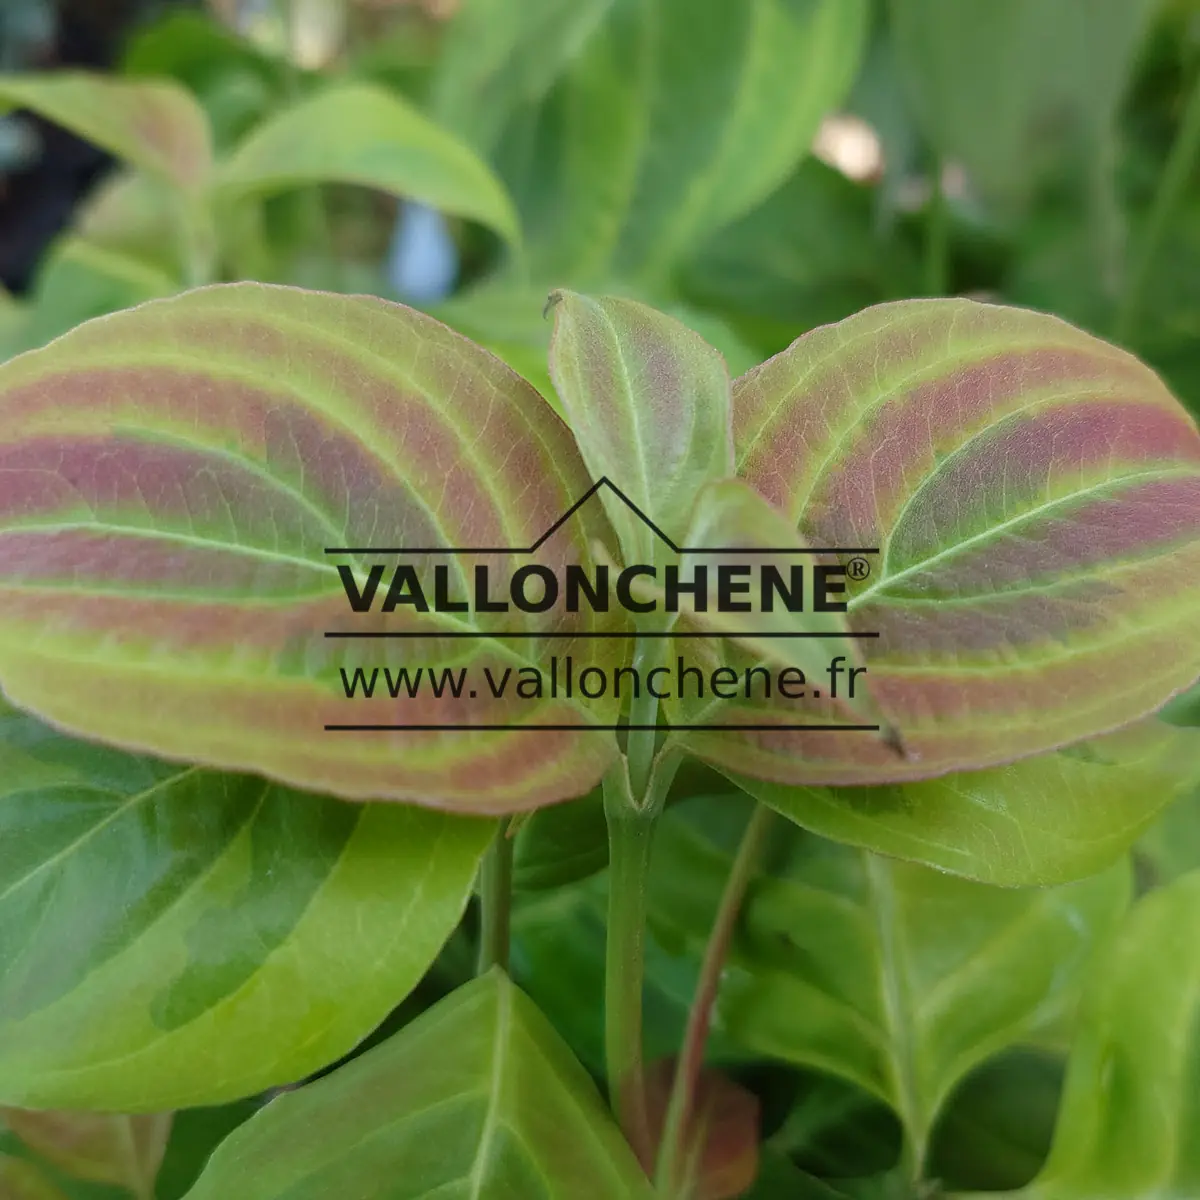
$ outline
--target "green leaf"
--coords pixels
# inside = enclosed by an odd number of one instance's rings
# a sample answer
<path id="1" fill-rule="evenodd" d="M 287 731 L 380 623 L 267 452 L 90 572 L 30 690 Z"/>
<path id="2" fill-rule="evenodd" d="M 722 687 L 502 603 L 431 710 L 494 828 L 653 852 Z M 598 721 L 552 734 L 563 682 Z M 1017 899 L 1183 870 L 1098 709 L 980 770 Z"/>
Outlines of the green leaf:
<path id="1" fill-rule="evenodd" d="M 835 561 L 862 560 L 870 575 L 850 584 L 850 625 L 863 639 L 873 696 L 903 737 L 907 761 L 863 734 L 767 731 L 750 736 L 692 733 L 687 747 L 715 765 L 781 784 L 848 785 L 891 782 L 1002 763 L 1107 732 L 1150 714 L 1200 675 L 1200 645 L 1193 604 L 1200 581 L 1200 432 L 1151 371 L 1128 354 L 1047 315 L 958 299 L 887 303 L 811 333 L 733 383 L 733 414 L 738 474 L 786 516 L 810 546 L 833 548 Z M 807 699 L 756 707 L 757 724 L 800 723 L 817 708 Z"/>
<path id="2" fill-rule="evenodd" d="M 800 1070 L 793 1073 L 800 1080 L 800 1090 L 782 1125 L 770 1136 L 768 1146 L 786 1154 L 802 1168 L 822 1178 L 845 1179 L 867 1177 L 892 1170 L 899 1164 L 903 1147 L 903 1132 L 893 1110 L 873 1095 L 839 1077 L 821 1072 Z"/>
<path id="3" fill-rule="evenodd" d="M 515 979 L 553 1023 L 589 1071 L 599 1076 L 604 1073 L 603 1014 L 595 1000 L 604 990 L 607 907 L 607 874 L 570 886 L 519 895 L 514 903 L 512 969 Z M 653 935 L 647 940 L 644 1027 L 647 1060 L 677 1053 L 696 985 L 702 948 L 681 948 L 678 936 L 660 941 Z M 736 1056 L 726 1038 L 717 1037 L 709 1045 L 710 1056 L 724 1061 Z M 706 879 L 695 884 L 715 909 L 721 880 Z"/>
<path id="4" fill-rule="evenodd" d="M 608 861 L 608 844 L 602 790 L 598 787 L 584 797 L 538 810 L 521 824 L 514 846 L 514 885 L 520 890 L 537 891 L 558 888 L 587 878 L 604 868 Z"/>
<path id="5" fill-rule="evenodd" d="M 185 86 L 204 107 L 212 127 L 215 144 L 221 148 L 231 145 L 288 92 L 290 64 L 285 58 L 272 56 L 203 12 L 174 7 L 155 13 L 155 20 L 136 24 L 125 42 L 120 69 L 122 74 L 139 78 L 170 77 Z"/>
<path id="6" fill-rule="evenodd" d="M 1200 727 L 1200 683 L 1174 698 L 1161 712 L 1162 718 L 1170 723 L 1187 727 Z"/>
<path id="7" fill-rule="evenodd" d="M 686 526 L 697 492 L 705 483 L 732 475 L 733 459 L 728 368 L 718 352 L 683 324 L 638 302 L 616 298 L 595 299 L 565 291 L 552 294 L 554 328 L 549 361 L 552 380 L 593 479 L 608 478 L 644 515 L 636 514 L 623 499 L 607 489 L 600 494 L 621 545 L 624 565 L 657 563 L 668 548 L 646 519 L 677 540 Z"/>
<path id="8" fill-rule="evenodd" d="M 462 914 L 492 824 L 393 804 L 351 805 L 282 788 L 254 777 L 216 774 L 71 740 L 29 717 L 6 711 L 0 722 L 0 958 L 8 966 L 0 980 L 0 1102 L 27 1107 L 63 1107 L 135 1112 L 217 1103 L 295 1081 L 345 1054 L 373 1029 L 420 979 Z"/>
<path id="9" fill-rule="evenodd" d="M 283 1200 L 325 1200 L 332 1196 L 432 1197 L 437 1196 L 544 1197 L 548 1200 L 650 1200 L 651 1188 L 601 1103 L 592 1082 L 536 1007 L 498 969 L 456 991 L 385 1043 L 319 1081 L 278 1098 L 239 1129 L 219 1148 L 187 1200 Z"/>
<path id="10" fill-rule="evenodd" d="M 936 871 L 859 852 L 780 826 L 748 894 L 721 990 L 718 1016 L 727 1035 L 756 1053 L 840 1075 L 894 1107 L 919 1159 L 936 1116 L 953 1087 L 971 1068 L 1007 1046 L 1022 1041 L 1071 1010 L 1094 947 L 1117 924 L 1129 897 L 1128 865 L 1058 889 L 1007 890 L 970 883 Z M 661 828 L 654 874 L 665 878 L 655 909 L 657 922 L 673 921 L 691 942 L 706 936 L 686 883 L 677 883 L 674 901 L 665 889 L 731 854 L 721 827 L 746 816 L 728 796 L 681 805 Z"/>
<path id="11" fill-rule="evenodd" d="M 476 0 L 460 7 L 444 35 L 433 82 L 431 106 L 436 119 L 484 151 L 491 149 L 506 121 L 520 108 L 540 101 L 611 8 L 613 0 Z"/>
<path id="12" fill-rule="evenodd" d="M 598 504 L 578 511 L 533 555 L 522 553 L 551 529 L 592 484 L 568 431 L 531 388 L 490 355 L 426 316 L 381 300 L 244 284 L 202 289 L 105 318 L 0 367 L 0 683 L 11 701 L 75 732 L 148 752 L 268 775 L 294 785 L 357 799 L 392 799 L 476 811 L 517 810 L 583 794 L 601 777 L 617 749 L 611 733 L 579 726 L 614 722 L 614 703 L 516 695 L 521 669 L 547 666 L 550 653 L 538 634 L 622 630 L 621 613 L 434 612 L 439 569 L 451 599 L 473 594 L 474 566 L 490 566 L 496 586 L 520 564 L 563 573 L 571 563 L 590 569 L 593 542 L 612 538 Z M 414 573 L 430 612 L 411 602 L 384 608 L 400 566 Z M 594 644 L 590 664 L 605 667 L 626 651 L 622 637 Z M 454 673 L 439 697 L 416 669 Z M 370 612 L 355 612 L 351 602 L 373 579 Z M 503 697 L 494 700 L 485 669 L 496 684 L 510 671 Z M 534 731 L 476 726 L 568 725 Z M 396 673 L 403 667 L 418 695 L 411 698 Z M 447 556 L 441 547 L 486 550 Z M 393 671 L 394 697 L 381 668 Z"/>
<path id="13" fill-rule="evenodd" d="M 731 376 L 743 374 L 762 361 L 763 354 L 722 317 L 702 308 L 693 307 L 675 300 L 663 299 L 658 305 L 666 314 L 676 319 L 701 336 L 720 353 L 726 362 Z"/>
<path id="14" fill-rule="evenodd" d="M 99 184 L 80 205 L 75 216 L 73 228 L 78 237 L 92 246 L 143 262 L 176 279 L 183 279 L 186 268 L 180 232 L 168 189 L 153 177 L 134 171 L 116 171 Z"/>
<path id="15" fill-rule="evenodd" d="M 1001 1054 L 973 1071 L 950 1098 L 933 1136 L 927 1175 L 940 1180 L 947 1191 L 979 1190 L 1002 1191 L 1025 1186 L 1044 1164 L 1049 1150 L 1062 1089 L 1063 1073 L 1061 1061 L 1043 1052 L 1020 1048 Z"/>
<path id="16" fill-rule="evenodd" d="M 237 1127 L 261 1107 L 259 1099 L 253 1098 L 226 1105 L 189 1109 L 176 1113 L 165 1156 L 156 1183 L 156 1200 L 179 1200 L 195 1182 L 215 1148 Z"/>
<path id="17" fill-rule="evenodd" d="M 46 73 L 0 75 L 0 113 L 14 107 L 28 108 L 135 167 L 189 192 L 200 192 L 208 182 L 213 162 L 208 125 L 203 112 L 184 89 L 166 81 L 125 82 L 74 71 Z"/>
<path id="18" fill-rule="evenodd" d="M 537 232 L 531 251 L 537 274 L 578 284 L 606 278 L 660 278 L 701 238 L 747 211 L 777 187 L 806 154 L 822 117 L 842 102 L 856 74 L 867 28 L 868 5 L 862 0 L 665 0 L 614 0 L 544 104 L 530 106 L 513 121 L 500 149 L 502 173 L 510 180 L 528 229 Z M 510 0 L 510 11 L 525 7 L 521 0 Z"/>
<path id="19" fill-rule="evenodd" d="M 1194 1134 L 1200 1125 L 1200 955 L 1200 873 L 1193 873 L 1141 899 L 1092 972 L 1068 1066 L 1064 1095 L 1049 1161 L 1034 1183 L 1016 1195 L 1025 1200 L 1170 1200 L 1200 1192 L 1200 1144 Z"/>
<path id="20" fill-rule="evenodd" d="M 143 260 L 105 247 L 83 237 L 67 237 L 58 242 L 49 252 L 36 281 L 24 334 L 26 348 L 42 346 L 83 322 L 177 292 L 182 288 L 178 278 Z"/>
<path id="21" fill-rule="evenodd" d="M 35 1111 L 2 1108 L 0 1115 L 9 1129 L 43 1160 L 72 1178 L 123 1188 L 139 1200 L 154 1200 L 156 1178 L 162 1163 L 172 1123 L 171 1113 L 141 1116 Z"/>
<path id="22" fill-rule="evenodd" d="M 809 158 L 763 203 L 704 242 L 682 268 L 685 293 L 692 302 L 728 315 L 743 334 L 769 345 L 772 353 L 785 348 L 801 330 L 840 320 L 874 303 L 919 292 L 921 285 L 910 247 L 896 231 L 885 237 L 876 217 L 878 189 L 855 182 L 815 158 Z"/>
<path id="23" fill-rule="evenodd" d="M 1079 878 L 1107 866 L 1132 845 L 1163 808 L 1194 784 L 1199 771 L 1200 732 L 1172 728 L 1154 717 L 1109 735 L 1000 767 L 893 785 L 838 787 L 793 787 L 737 776 L 737 785 L 801 825 L 836 840 L 926 864 L 972 879 L 1007 886 L 1052 884 Z"/>
<path id="24" fill-rule="evenodd" d="M 754 1186 L 745 1196 L 745 1200 L 848 1200 L 847 1195 L 797 1167 L 783 1155 L 769 1151 L 764 1154 Z"/>
<path id="25" fill-rule="evenodd" d="M 430 121 L 400 97 L 372 84 L 338 84 L 265 120 L 248 135 L 221 170 L 220 182 L 226 193 L 266 193 L 313 183 L 341 183 L 369 187 L 416 199 L 448 213 L 476 220 L 492 228 L 514 244 L 521 240 L 518 219 L 503 186 L 467 145 Z"/>
<path id="26" fill-rule="evenodd" d="M 1129 80 L 1135 55 L 1156 0 L 1095 0 L 1084 6 L 1073 0 L 1008 0 L 1000 5 L 987 0 L 890 0 L 889 10 L 901 72 L 923 130 L 943 157 L 965 165 L 970 179 L 985 195 L 1012 206 L 1025 202 L 1044 173 L 1082 140 L 1094 157 L 1098 140 L 1106 136 Z"/>
<path id="27" fill-rule="evenodd" d="M 546 364 L 553 324 L 545 318 L 546 300 L 552 287 L 494 279 L 460 292 L 432 310 L 433 315 L 489 349 L 529 381 L 561 416 L 563 412 Z M 744 342 L 723 320 L 706 311 L 663 300 L 658 307 L 704 338 L 725 357 L 731 372 L 745 372 L 761 360 L 761 355 Z M 649 297 L 616 280 L 607 289 L 631 300 L 649 301 Z"/>
<path id="28" fill-rule="evenodd" d="M 1200 867 L 1200 786 L 1189 790 L 1169 804 L 1154 823 L 1148 828 L 1137 844 L 1137 861 L 1149 883 L 1156 885 L 1169 882 Z"/>

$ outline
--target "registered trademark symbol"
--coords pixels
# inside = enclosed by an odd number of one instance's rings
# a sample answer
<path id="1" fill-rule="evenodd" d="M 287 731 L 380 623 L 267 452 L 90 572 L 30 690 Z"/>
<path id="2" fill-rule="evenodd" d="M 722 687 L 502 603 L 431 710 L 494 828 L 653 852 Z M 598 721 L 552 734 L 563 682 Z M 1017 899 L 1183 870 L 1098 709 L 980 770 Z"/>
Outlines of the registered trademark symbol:
<path id="1" fill-rule="evenodd" d="M 871 572 L 871 566 L 866 558 L 859 556 L 855 556 L 848 561 L 847 566 L 847 573 L 850 579 L 856 581 L 862 581 L 868 578 Z"/>

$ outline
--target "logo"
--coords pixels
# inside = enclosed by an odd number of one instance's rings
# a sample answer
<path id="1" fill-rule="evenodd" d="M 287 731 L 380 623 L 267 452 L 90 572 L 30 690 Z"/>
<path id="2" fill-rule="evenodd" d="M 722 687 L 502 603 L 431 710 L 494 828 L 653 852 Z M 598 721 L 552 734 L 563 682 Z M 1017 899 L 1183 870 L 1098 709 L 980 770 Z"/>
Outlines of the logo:
<path id="1" fill-rule="evenodd" d="M 767 623 L 775 613 L 846 613 L 850 584 L 868 580 L 878 548 L 679 546 L 607 477 L 601 478 L 530 546 L 444 547 L 329 547 L 325 554 L 369 564 L 361 575 L 348 563 L 337 564 L 349 614 L 440 616 L 451 619 L 441 628 L 340 628 L 324 632 L 334 641 L 562 641 L 732 639 L 751 645 L 774 639 L 849 641 L 878 638 L 878 632 L 770 627 Z M 673 664 L 657 663 L 641 674 L 635 666 L 581 665 L 574 654 L 550 656 L 549 663 L 499 669 L 437 666 L 359 667 L 340 670 L 346 700 L 468 700 L 623 699 L 645 687 L 652 696 L 723 700 L 851 698 L 865 668 L 834 652 L 819 684 L 798 667 L 718 666 L 706 672 L 679 654 Z M 533 557 L 602 487 L 610 490 L 680 559 L 689 563 L 561 565 L 526 563 L 502 569 L 482 561 L 465 571 L 454 560 L 503 555 L 507 560 Z M 475 615 L 550 614 L 628 614 L 637 619 L 638 629 L 451 628 Z M 499 723 L 368 724 L 354 722 L 325 725 L 328 732 L 421 730 L 628 729 L 628 725 Z M 688 724 L 687 729 L 879 732 L 878 724 L 785 724 Z M 708 616 L 705 629 L 645 629 L 647 614 L 662 614 L 668 624 L 679 614 Z M 726 629 L 712 615 L 731 617 Z M 736 624 L 738 616 L 752 614 L 749 624 Z M 837 556 L 842 562 L 812 561 Z"/>

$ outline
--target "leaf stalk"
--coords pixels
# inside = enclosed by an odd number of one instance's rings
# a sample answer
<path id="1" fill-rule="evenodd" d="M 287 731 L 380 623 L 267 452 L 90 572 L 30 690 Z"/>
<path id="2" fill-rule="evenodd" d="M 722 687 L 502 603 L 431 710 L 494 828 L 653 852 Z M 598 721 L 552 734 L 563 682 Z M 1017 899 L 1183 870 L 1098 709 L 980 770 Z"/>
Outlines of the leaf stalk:
<path id="1" fill-rule="evenodd" d="M 743 835 L 726 883 L 706 948 L 674 1076 L 661 1138 L 655 1180 L 657 1189 L 663 1196 L 673 1196 L 683 1182 L 682 1175 L 687 1163 L 687 1134 L 693 1113 L 703 1060 L 720 981 L 744 900 L 774 815 L 764 804 L 756 803 Z"/>
<path id="2" fill-rule="evenodd" d="M 648 1117 L 643 1045 L 644 962 L 648 880 L 654 832 L 680 759 L 671 752 L 655 759 L 658 700 L 647 690 L 632 699 L 629 724 L 647 728 L 630 730 L 625 753 L 604 779 L 604 799 L 610 851 L 605 980 L 605 1053 L 611 1106 L 624 1135 L 648 1174 L 653 1168 L 654 1149 Z M 657 649 L 651 639 L 640 638 L 635 645 L 634 659 L 642 679 Z"/>
<path id="3" fill-rule="evenodd" d="M 605 1017 L 606 1064 L 611 1106 L 622 1130 L 642 1165 L 651 1162 L 652 1150 L 646 1102 L 642 1023 L 647 879 L 655 820 L 644 812 L 617 800 L 611 804 L 605 787 L 610 851 L 608 921 L 606 948 Z"/>
<path id="4" fill-rule="evenodd" d="M 480 867 L 480 886 L 482 921 L 477 973 L 483 975 L 495 965 L 507 971 L 509 964 L 513 878 L 514 841 L 510 834 L 510 818 L 504 818 L 499 821 L 495 836 Z"/>

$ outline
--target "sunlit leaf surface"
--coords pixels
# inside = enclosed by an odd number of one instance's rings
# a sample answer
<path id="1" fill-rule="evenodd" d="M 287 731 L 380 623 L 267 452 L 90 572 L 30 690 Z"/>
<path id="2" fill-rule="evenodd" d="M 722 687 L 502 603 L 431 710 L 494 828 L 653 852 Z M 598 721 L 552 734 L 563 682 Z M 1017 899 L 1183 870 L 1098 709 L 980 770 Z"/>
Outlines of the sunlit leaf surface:
<path id="1" fill-rule="evenodd" d="M 1099 958 L 1081 1011 L 1079 1032 L 1070 1057 L 1064 1095 L 1050 1160 L 1029 1188 L 1008 1195 L 1026 1200 L 1167 1200 L 1195 1195 L 1200 1191 L 1200 1143 L 1195 1135 L 1200 1121 L 1200 960 L 1195 951 L 1200 938 L 1200 873 L 1191 873 L 1139 902 L 1110 948 Z"/>
<path id="2" fill-rule="evenodd" d="M 145 758 L 64 737 L 31 718 L 5 709 L 0 728 L 0 1103 L 23 1106 L 146 1112 L 221 1102 L 301 1079 L 354 1048 L 417 983 L 460 918 L 493 823 L 400 805 L 356 805 L 292 791 L 256 777 L 227 775 Z"/>
<path id="3" fill-rule="evenodd" d="M 277 1099 L 236 1131 L 218 1150 L 187 1200 L 284 1200 L 327 1200 L 331 1197 L 386 1196 L 391 1200 L 443 1197 L 580 1200 L 650 1200 L 651 1188 L 602 1104 L 590 1079 L 534 1004 L 497 970 L 456 991 L 384 1044 L 318 1082 Z"/>
<path id="4" fill-rule="evenodd" d="M 840 1075 L 887 1102 L 901 1117 L 917 1157 L 923 1153 L 933 1121 L 954 1085 L 974 1066 L 1072 1010 L 1094 947 L 1118 924 L 1131 890 L 1127 864 L 1060 889 L 999 889 L 961 880 L 943 873 L 869 854 L 794 831 L 782 823 L 774 831 L 749 891 L 722 986 L 719 1013 L 723 1033 L 757 1053 Z M 703 945 L 711 915 L 703 896 L 726 871 L 746 809 L 725 796 L 683 804 L 663 827 L 654 869 L 660 881 L 652 914 L 661 941 L 680 936 L 689 945 Z"/>
<path id="5" fill-rule="evenodd" d="M 371 187 L 419 200 L 446 212 L 479 220 L 514 242 L 520 239 L 517 217 L 502 186 L 468 146 L 435 125 L 402 98 L 380 88 L 363 84 L 343 84 L 307 99 L 266 119 L 247 136 L 221 170 L 220 181 L 225 190 L 241 194 L 270 192 L 314 183 L 344 183 Z"/>

